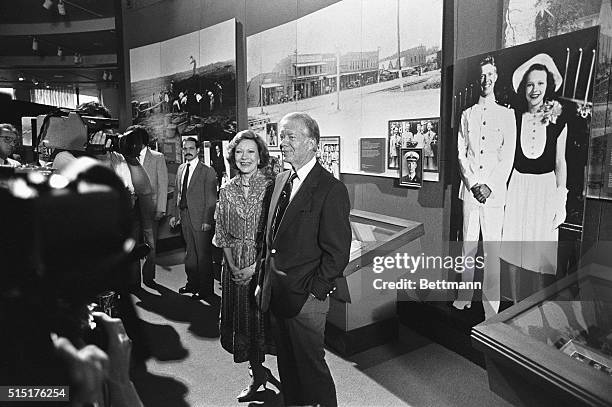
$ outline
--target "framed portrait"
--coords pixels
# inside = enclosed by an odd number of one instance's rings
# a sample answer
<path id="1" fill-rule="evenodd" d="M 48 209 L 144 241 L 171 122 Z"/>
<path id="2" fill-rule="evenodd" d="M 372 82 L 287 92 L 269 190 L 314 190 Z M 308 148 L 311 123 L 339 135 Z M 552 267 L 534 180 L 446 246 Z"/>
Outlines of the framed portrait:
<path id="1" fill-rule="evenodd" d="M 401 160 L 399 153 L 401 148 L 419 148 L 423 150 L 422 161 L 422 167 L 426 181 L 438 181 L 438 177 L 440 164 L 440 137 L 439 133 L 440 125 L 440 121 L 439 117 L 430 117 L 428 118 L 422 118 L 395 120 L 389 121 L 389 127 L 388 156 L 387 160 L 389 169 L 398 168 Z"/>
<path id="2" fill-rule="evenodd" d="M 279 146 L 278 135 L 278 123 L 274 122 L 272 123 L 266 123 L 266 140 L 269 147 L 277 147 Z"/>
<path id="3" fill-rule="evenodd" d="M 284 165 L 283 156 L 282 152 L 277 150 L 271 150 L 270 152 L 269 150 L 270 162 L 270 166 L 272 170 L 275 175 L 281 172 L 285 169 Z"/>
<path id="4" fill-rule="evenodd" d="M 321 136 L 319 143 L 319 148 L 317 154 L 318 160 L 321 165 L 333 175 L 336 179 L 340 179 L 340 136 Z"/>
<path id="5" fill-rule="evenodd" d="M 422 186 L 423 178 L 423 148 L 402 148 L 399 150 L 400 154 L 400 170 L 399 185 L 403 186 L 420 188 Z"/>

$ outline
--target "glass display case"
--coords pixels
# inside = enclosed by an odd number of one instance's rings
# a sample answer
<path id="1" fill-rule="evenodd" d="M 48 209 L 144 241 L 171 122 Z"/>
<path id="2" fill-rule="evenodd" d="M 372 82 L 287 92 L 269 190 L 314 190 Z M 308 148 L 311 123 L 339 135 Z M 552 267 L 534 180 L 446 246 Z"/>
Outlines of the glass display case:
<path id="1" fill-rule="evenodd" d="M 597 265 L 590 265 L 589 267 L 574 273 L 477 326 L 472 329 L 473 344 L 485 354 L 491 389 L 517 406 L 532 405 L 579 406 L 583 405 L 612 406 L 612 269 Z"/>
<path id="2" fill-rule="evenodd" d="M 424 233 L 423 223 L 352 209 L 350 215 L 352 238 L 350 257 L 342 278 L 337 280 L 337 289 L 331 296 L 330 309 L 327 320 L 326 343 L 341 354 L 348 355 L 388 341 L 397 334 L 396 302 L 397 298 L 396 290 L 376 290 L 372 283 L 376 274 L 372 271 L 375 256 L 388 256 L 398 252 L 416 255 L 421 252 L 420 238 Z"/>

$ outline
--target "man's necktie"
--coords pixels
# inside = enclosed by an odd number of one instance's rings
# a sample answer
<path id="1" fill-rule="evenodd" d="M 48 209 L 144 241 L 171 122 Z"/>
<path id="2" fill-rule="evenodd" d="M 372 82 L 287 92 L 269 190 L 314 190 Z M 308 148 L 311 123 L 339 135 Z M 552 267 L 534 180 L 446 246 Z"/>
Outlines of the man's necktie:
<path id="1" fill-rule="evenodd" d="M 285 211 L 290 201 L 292 189 L 292 185 L 293 181 L 297 178 L 297 174 L 294 172 L 292 172 L 280 195 L 274 219 L 273 230 L 273 236 L 275 236 L 279 225 L 281 221 Z"/>
<path id="2" fill-rule="evenodd" d="M 187 191 L 188 187 L 189 171 L 190 165 L 191 164 L 187 163 L 184 173 L 181 191 L 181 195 L 179 205 L 179 209 L 186 209 L 187 207 Z"/>

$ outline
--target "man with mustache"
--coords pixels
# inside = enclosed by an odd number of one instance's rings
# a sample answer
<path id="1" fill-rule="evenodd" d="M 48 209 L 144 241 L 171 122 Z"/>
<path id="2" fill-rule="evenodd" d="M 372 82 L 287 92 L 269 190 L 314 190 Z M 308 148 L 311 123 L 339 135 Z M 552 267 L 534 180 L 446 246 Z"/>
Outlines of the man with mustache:
<path id="1" fill-rule="evenodd" d="M 498 312 L 500 295 L 500 279 L 499 246 L 501 238 L 508 179 L 512 170 L 516 141 L 516 129 L 513 111 L 498 104 L 495 99 L 494 89 L 497 78 L 497 70 L 493 56 L 486 56 L 480 63 L 480 75 L 479 79 L 480 95 L 478 102 L 462 112 L 457 143 L 461 182 L 459 197 L 463 202 L 463 258 L 475 257 L 481 232 L 485 256 L 483 284 L 483 305 L 486 319 Z M 470 308 L 473 296 L 473 290 L 461 290 L 453 306 L 459 309 Z M 463 282 L 472 282 L 474 277 L 474 267 L 466 267 L 462 275 Z"/>
<path id="2" fill-rule="evenodd" d="M 180 294 L 192 293 L 196 299 L 203 299 L 211 304 L 217 300 L 214 294 L 213 285 L 214 280 L 212 267 L 211 244 L 213 233 L 213 220 L 217 195 L 217 178 L 214 170 L 200 161 L 198 157 L 200 150 L 196 138 L 190 137 L 183 140 L 182 147 L 184 159 L 184 163 L 179 166 L 176 179 L 177 197 L 174 213 L 169 222 L 172 227 L 180 223 L 186 244 L 185 267 L 187 282 L 185 286 L 179 289 Z"/>

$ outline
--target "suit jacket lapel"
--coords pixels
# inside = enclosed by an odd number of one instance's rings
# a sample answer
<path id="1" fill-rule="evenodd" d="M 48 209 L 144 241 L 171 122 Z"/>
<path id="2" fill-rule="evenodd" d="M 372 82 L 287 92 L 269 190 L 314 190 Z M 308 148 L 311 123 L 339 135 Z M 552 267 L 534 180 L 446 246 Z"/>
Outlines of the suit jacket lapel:
<path id="1" fill-rule="evenodd" d="M 267 222 L 267 240 L 268 244 L 272 242 L 272 225 L 273 219 L 281 192 L 291 173 L 291 171 L 284 171 L 278 179 L 279 180 L 275 184 L 269 207 Z"/>
<path id="2" fill-rule="evenodd" d="M 287 207 L 276 234 L 274 241 L 279 236 L 290 226 L 294 219 L 300 211 L 310 205 L 312 193 L 312 189 L 316 187 L 318 184 L 321 168 L 317 162 L 311 171 L 303 182 L 300 188 Z"/>
<path id="3" fill-rule="evenodd" d="M 178 193 L 177 195 L 176 193 L 176 204 L 178 208 L 180 200 L 180 199 L 183 193 L 182 188 L 182 184 L 183 176 L 186 166 L 186 164 L 181 164 L 178 169 L 177 172 L 177 179 L 176 186 Z"/>
<path id="4" fill-rule="evenodd" d="M 146 170 L 148 174 L 151 173 L 154 168 L 152 168 L 153 166 L 153 158 L 151 153 L 149 149 L 147 147 L 142 165 Z"/>

